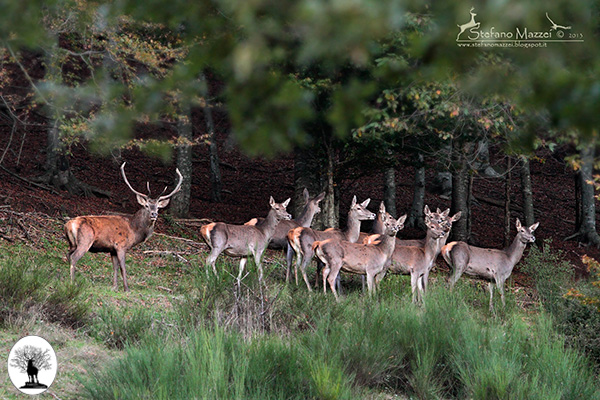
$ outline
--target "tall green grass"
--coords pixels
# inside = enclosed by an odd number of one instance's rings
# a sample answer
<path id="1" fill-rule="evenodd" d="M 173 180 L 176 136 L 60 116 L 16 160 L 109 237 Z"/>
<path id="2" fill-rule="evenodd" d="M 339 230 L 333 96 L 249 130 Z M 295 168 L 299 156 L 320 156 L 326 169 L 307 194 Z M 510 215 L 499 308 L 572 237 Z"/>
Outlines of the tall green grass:
<path id="1" fill-rule="evenodd" d="M 15 246 L 8 251 L 0 253 L 0 326 L 4 326 L 15 320 L 21 320 L 33 317 L 35 319 L 40 318 L 53 322 L 57 322 L 69 327 L 81 327 L 87 319 L 90 307 L 86 299 L 86 284 L 76 285 L 60 279 L 51 272 L 57 269 L 57 258 L 51 255 L 37 254 L 28 248 Z"/>
<path id="2" fill-rule="evenodd" d="M 299 330 L 292 335 L 260 334 L 247 338 L 232 330 L 226 331 L 215 323 L 186 331 L 177 342 L 154 336 L 135 347 L 128 348 L 125 356 L 83 383 L 89 398 L 175 398 L 348 399 L 360 397 L 366 390 L 397 393 L 422 399 L 451 398 L 504 399 L 567 399 L 600 398 L 600 391 L 596 378 L 585 357 L 568 347 L 553 329 L 551 318 L 544 314 L 529 317 L 515 312 L 501 318 L 488 316 L 484 307 L 476 308 L 464 302 L 459 292 L 451 293 L 441 288 L 429 292 L 426 310 L 413 306 L 407 297 L 393 296 L 373 300 L 359 295 L 348 295 L 340 304 L 321 294 L 302 294 L 293 290 L 279 295 L 283 303 L 293 303 L 291 296 L 326 299 L 321 305 L 329 310 L 303 310 L 314 314 L 311 327 Z M 307 307 L 315 304 L 307 299 Z"/>

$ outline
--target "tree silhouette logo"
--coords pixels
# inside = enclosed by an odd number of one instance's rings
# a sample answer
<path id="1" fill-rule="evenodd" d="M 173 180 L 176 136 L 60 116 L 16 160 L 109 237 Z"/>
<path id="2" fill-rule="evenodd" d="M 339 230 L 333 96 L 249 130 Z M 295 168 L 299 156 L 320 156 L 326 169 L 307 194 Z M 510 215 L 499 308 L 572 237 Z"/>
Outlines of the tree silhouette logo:
<path id="1" fill-rule="evenodd" d="M 11 381 L 16 388 L 23 393 L 33 395 L 41 393 L 47 390 L 53 382 L 57 372 L 58 365 L 56 355 L 51 345 L 44 339 L 38 336 L 26 336 L 18 341 L 10 351 L 8 359 L 8 370 Z"/>

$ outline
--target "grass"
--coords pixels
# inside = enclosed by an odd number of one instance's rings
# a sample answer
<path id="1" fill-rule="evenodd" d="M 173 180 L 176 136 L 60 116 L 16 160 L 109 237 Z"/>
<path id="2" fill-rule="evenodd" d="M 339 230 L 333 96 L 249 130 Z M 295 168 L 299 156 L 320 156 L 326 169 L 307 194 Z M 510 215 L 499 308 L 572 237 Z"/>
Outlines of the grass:
<path id="1" fill-rule="evenodd" d="M 492 314 L 488 313 L 486 291 L 465 278 L 449 293 L 442 278 L 431 282 L 425 309 L 411 305 L 409 280 L 403 276 L 387 276 L 376 298 L 363 295 L 359 279 L 344 280 L 345 294 L 338 304 L 330 293 L 308 292 L 303 283 L 286 285 L 282 258 L 269 258 L 265 266 L 265 285 L 258 283 L 256 269 L 251 262 L 241 286 L 236 285 L 237 259 L 219 259 L 219 277 L 204 273 L 204 253 L 170 237 L 157 235 L 127 255 L 131 292 L 112 290 L 112 267 L 108 256 L 87 254 L 81 259 L 74 285 L 69 284 L 69 269 L 65 260 L 66 244 L 48 239 L 37 248 L 21 245 L 5 246 L 0 251 L 0 298 L 2 302 L 0 345 L 5 354 L 19 337 L 35 331 L 55 345 L 62 366 L 52 391 L 61 398 L 157 398 L 308 399 L 472 398 L 567 399 L 600 397 L 597 378 L 586 357 L 568 345 L 555 328 L 553 317 L 541 309 L 534 314 L 521 311 L 512 292 L 507 295 L 507 307 Z M 0 390 L 0 397 L 13 398 L 16 392 L 10 385 Z M 179 251 L 179 256 L 168 253 L 143 253 L 147 251 Z"/>

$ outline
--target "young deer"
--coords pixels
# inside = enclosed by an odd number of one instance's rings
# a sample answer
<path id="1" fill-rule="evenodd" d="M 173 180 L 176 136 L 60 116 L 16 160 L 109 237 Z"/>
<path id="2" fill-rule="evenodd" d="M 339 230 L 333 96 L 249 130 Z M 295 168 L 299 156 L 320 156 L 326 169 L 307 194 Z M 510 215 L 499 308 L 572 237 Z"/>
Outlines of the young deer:
<path id="1" fill-rule="evenodd" d="M 300 265 L 303 278 L 309 290 L 312 291 L 306 272 L 307 267 L 314 255 L 312 248 L 313 242 L 333 238 L 344 240 L 351 242 L 356 242 L 359 236 L 361 220 L 374 220 L 375 214 L 366 209 L 371 199 L 367 199 L 361 203 L 357 202 L 356 196 L 354 196 L 349 211 L 346 229 L 342 230 L 335 228 L 330 228 L 323 231 L 319 231 L 306 227 L 299 227 L 289 231 L 287 236 L 290 244 L 296 254 L 295 274 L 296 280 L 296 284 L 298 284 L 298 277 L 297 270 Z"/>
<path id="2" fill-rule="evenodd" d="M 447 239 L 452 223 L 460 218 L 460 212 L 452 217 L 446 217 L 441 224 L 435 213 L 430 212 L 429 207 L 425 205 L 425 222 L 428 229 L 423 247 L 417 246 L 407 246 L 396 244 L 390 261 L 389 272 L 400 274 L 411 274 L 411 284 L 412 298 L 413 302 L 423 302 L 423 297 L 427 287 L 428 276 L 439 253 L 443 244 Z M 383 275 L 378 277 L 377 284 L 383 277 Z"/>
<path id="3" fill-rule="evenodd" d="M 270 198 L 270 210 L 266 218 L 255 225 L 233 225 L 220 222 L 208 224 L 201 227 L 201 235 L 211 249 L 211 251 L 206 261 L 206 265 L 212 266 L 213 272 L 217 274 L 215 262 L 218 257 L 223 251 L 228 255 L 236 257 L 241 257 L 240 262 L 238 278 L 238 284 L 241 280 L 245 265 L 250 254 L 252 255 L 258 268 L 259 274 L 259 281 L 262 281 L 263 275 L 261 260 L 269 241 L 272 236 L 279 221 L 284 220 L 291 220 L 291 215 L 285 210 L 290 201 L 289 197 L 284 203 L 276 203 L 272 196 Z"/>
<path id="4" fill-rule="evenodd" d="M 315 197 L 310 198 L 308 190 L 305 188 L 303 191 L 303 197 L 305 205 L 303 209 L 297 218 L 290 220 L 282 220 L 278 223 L 271 239 L 269 243 L 268 248 L 277 250 L 282 249 L 286 249 L 286 263 L 287 267 L 286 276 L 286 282 L 289 282 L 291 268 L 294 252 L 287 239 L 287 232 L 298 227 L 310 227 L 314 216 L 321 211 L 319 204 L 325 196 L 324 192 Z M 253 218 L 244 225 L 255 225 L 263 219 L 261 218 Z"/>
<path id="5" fill-rule="evenodd" d="M 127 186 L 136 196 L 138 203 L 143 207 L 133 215 L 127 216 L 106 215 L 102 216 L 79 216 L 68 221 L 63 228 L 69 244 L 68 257 L 70 264 L 71 281 L 74 281 L 75 266 L 78 261 L 87 251 L 96 252 L 110 253 L 114 269 L 113 286 L 116 291 L 119 268 L 123 281 L 124 290 L 128 291 L 125 257 L 128 250 L 147 239 L 153 232 L 159 209 L 166 207 L 171 197 L 180 190 L 183 177 L 177 168 L 176 172 L 179 178 L 178 184 L 170 194 L 153 199 L 146 195 L 134 190 L 127 180 L 124 169 L 126 163 L 122 163 L 121 168 L 121 174 Z"/>
<path id="6" fill-rule="evenodd" d="M 326 290 L 327 281 L 337 301 L 339 299 L 335 286 L 340 270 L 356 274 L 366 275 L 368 291 L 373 294 L 376 288 L 374 282 L 376 277 L 384 273 L 395 246 L 395 236 L 399 230 L 403 228 L 406 215 L 396 220 L 387 213 L 382 217 L 384 232 L 373 244 L 354 243 L 337 239 L 330 239 L 315 242 L 312 247 L 318 258 L 325 264 L 322 272 L 324 293 Z"/>
<path id="7" fill-rule="evenodd" d="M 517 234 L 511 245 L 504 249 L 497 249 L 481 248 L 469 245 L 463 241 L 449 243 L 443 247 L 441 252 L 444 259 L 454 271 L 450 281 L 451 289 L 463 273 L 487 280 L 490 297 L 489 309 L 493 312 L 493 288 L 494 282 L 501 296 L 502 304 L 505 305 L 504 288 L 505 281 L 511 274 L 514 267 L 520 260 L 527 244 L 535 241 L 534 231 L 539 226 L 539 222 L 527 227 L 522 226 L 520 220 L 516 219 Z"/>

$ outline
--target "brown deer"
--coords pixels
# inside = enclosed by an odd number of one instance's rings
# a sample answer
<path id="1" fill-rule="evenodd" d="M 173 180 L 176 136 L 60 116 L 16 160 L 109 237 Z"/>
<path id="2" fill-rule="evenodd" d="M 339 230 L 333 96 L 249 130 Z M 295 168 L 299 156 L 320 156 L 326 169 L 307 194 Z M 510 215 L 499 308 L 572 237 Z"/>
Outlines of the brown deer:
<path id="1" fill-rule="evenodd" d="M 319 204 L 324 198 L 325 192 L 320 193 L 317 197 L 310 198 L 308 190 L 305 188 L 303 191 L 304 207 L 297 218 L 290 220 L 282 220 L 278 223 L 271 239 L 269 243 L 268 248 L 276 250 L 286 249 L 286 263 L 287 267 L 286 274 L 286 282 L 289 282 L 291 268 L 294 252 L 287 239 L 287 233 L 291 230 L 298 227 L 310 227 L 314 216 L 321 211 Z M 255 225 L 263 219 L 261 218 L 253 218 L 244 225 Z"/>
<path id="2" fill-rule="evenodd" d="M 487 280 L 490 297 L 489 309 L 493 312 L 493 285 L 495 284 L 500 294 L 503 306 L 505 305 L 504 288 L 505 281 L 511 274 L 514 267 L 521 259 L 526 245 L 535 241 L 533 233 L 539 226 L 539 222 L 527 227 L 522 226 L 520 220 L 516 219 L 517 234 L 511 245 L 504 249 L 493 249 L 476 247 L 461 241 L 449 243 L 443 247 L 441 252 L 444 259 L 453 270 L 453 274 L 449 281 L 452 289 L 463 273 Z"/>
<path id="3" fill-rule="evenodd" d="M 323 262 L 324 266 L 322 271 L 324 292 L 326 292 L 326 282 L 328 282 L 336 300 L 340 300 L 336 290 L 336 282 L 340 270 L 355 274 L 366 275 L 368 291 L 372 295 L 375 291 L 375 278 L 385 272 L 396 243 L 395 236 L 403 227 L 407 216 L 405 215 L 396 220 L 384 211 L 382 218 L 384 233 L 378 236 L 378 240 L 371 244 L 355 243 L 337 239 L 327 239 L 323 241 L 317 241 L 313 243 L 313 249 L 318 258 Z"/>
<path id="4" fill-rule="evenodd" d="M 459 219 L 461 215 L 460 212 L 452 217 L 448 217 L 449 210 L 443 213 L 432 213 L 426 205 L 424 211 L 427 232 L 423 247 L 416 245 L 401 245 L 402 241 L 398 240 L 391 257 L 389 266 L 387 270 L 392 273 L 411 275 L 411 283 L 412 299 L 415 303 L 419 302 L 422 303 L 427 286 L 428 276 L 439 253 L 449 234 L 453 222 Z M 383 278 L 384 274 L 377 277 L 377 284 Z M 414 242 L 418 244 L 419 240 Z"/>
<path id="5" fill-rule="evenodd" d="M 365 220 L 374 220 L 375 214 L 366 209 L 371 199 L 367 199 L 361 203 L 357 202 L 356 196 L 354 196 L 349 210 L 346 229 L 342 230 L 337 228 L 330 228 L 323 231 L 318 231 L 308 227 L 298 227 L 288 232 L 288 240 L 296 255 L 295 273 L 296 281 L 298 285 L 298 266 L 300 266 L 303 278 L 309 290 L 312 291 L 306 272 L 307 267 L 314 255 L 312 248 L 313 242 L 334 238 L 351 242 L 357 242 L 360 231 L 360 221 Z"/>
<path id="6" fill-rule="evenodd" d="M 110 253 L 114 269 L 113 286 L 116 291 L 119 268 L 123 281 L 124 290 L 128 291 L 125 257 L 128 250 L 146 240 L 153 232 L 159 209 L 166 207 L 172 196 L 180 190 L 183 179 L 180 171 L 176 169 L 179 180 L 175 188 L 170 194 L 153 199 L 146 195 L 134 190 L 128 181 L 124 170 L 126 162 L 121 167 L 121 174 L 126 184 L 132 192 L 136 194 L 137 201 L 143 207 L 133 215 L 126 216 L 106 215 L 79 216 L 68 221 L 63 228 L 69 244 L 68 257 L 70 264 L 71 281 L 74 281 L 75 265 L 87 251 L 93 252 Z"/>
<path id="7" fill-rule="evenodd" d="M 240 283 L 247 259 L 251 255 L 252 255 L 258 268 L 259 274 L 259 281 L 262 281 L 263 275 L 261 262 L 262 256 L 274 232 L 279 221 L 284 220 L 291 220 L 291 215 L 285 210 L 290 201 L 289 197 L 284 203 L 276 203 L 272 196 L 270 198 L 270 210 L 266 218 L 256 223 L 256 225 L 236 225 L 220 222 L 208 224 L 201 227 L 201 235 L 211 249 L 211 251 L 206 261 L 207 269 L 210 264 L 216 276 L 217 272 L 215 262 L 219 255 L 224 252 L 228 255 L 236 257 L 241 257 L 238 278 L 238 284 Z"/>

